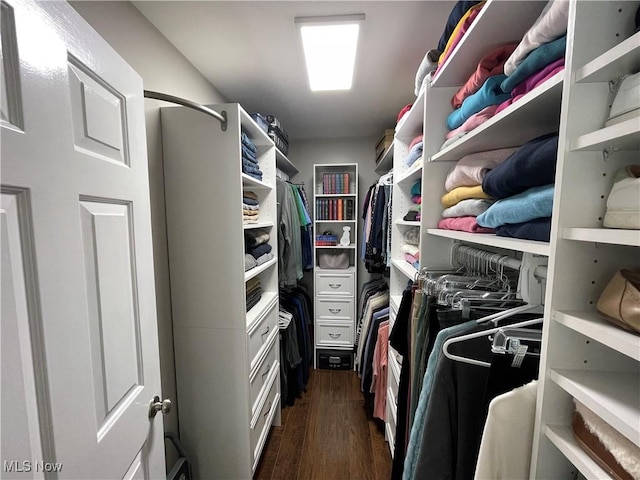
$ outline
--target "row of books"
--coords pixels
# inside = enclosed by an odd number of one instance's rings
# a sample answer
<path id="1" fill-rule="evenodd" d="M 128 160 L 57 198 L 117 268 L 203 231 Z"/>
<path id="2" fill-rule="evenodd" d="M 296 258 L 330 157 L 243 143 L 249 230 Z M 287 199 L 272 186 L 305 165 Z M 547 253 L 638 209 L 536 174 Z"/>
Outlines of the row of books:
<path id="1" fill-rule="evenodd" d="M 338 237 L 335 235 L 316 235 L 316 243 L 315 241 L 316 246 L 337 246 L 338 242 Z"/>
<path id="2" fill-rule="evenodd" d="M 347 171 L 343 173 L 323 173 L 323 194 L 350 194 L 350 175 Z"/>
<path id="3" fill-rule="evenodd" d="M 336 199 L 316 199 L 316 220 L 354 220 L 354 205 L 355 199 L 351 198 L 344 199 L 340 198 Z"/>

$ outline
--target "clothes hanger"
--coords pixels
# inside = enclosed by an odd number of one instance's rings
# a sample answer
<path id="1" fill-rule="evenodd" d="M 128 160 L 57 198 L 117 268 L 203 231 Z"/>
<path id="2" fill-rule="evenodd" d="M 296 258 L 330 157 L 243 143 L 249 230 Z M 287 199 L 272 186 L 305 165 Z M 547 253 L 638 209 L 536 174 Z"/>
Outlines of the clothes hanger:
<path id="1" fill-rule="evenodd" d="M 449 345 L 475 338 L 483 337 L 492 334 L 499 332 L 504 327 L 497 327 L 491 329 L 451 338 L 445 341 L 443 347 L 443 352 L 446 357 L 455 361 L 483 367 L 491 367 L 490 363 L 453 354 L 448 351 Z M 529 320 L 517 323 L 509 326 L 510 329 L 512 329 L 543 323 L 543 317 L 535 319 Z M 521 309 L 516 313 L 522 313 L 526 310 L 521 307 L 517 307 L 511 310 L 516 310 Z M 506 318 L 511 315 L 510 315 L 495 318 L 494 321 Z M 533 306 L 527 305 L 527 307 L 541 307 L 539 306 Z"/>

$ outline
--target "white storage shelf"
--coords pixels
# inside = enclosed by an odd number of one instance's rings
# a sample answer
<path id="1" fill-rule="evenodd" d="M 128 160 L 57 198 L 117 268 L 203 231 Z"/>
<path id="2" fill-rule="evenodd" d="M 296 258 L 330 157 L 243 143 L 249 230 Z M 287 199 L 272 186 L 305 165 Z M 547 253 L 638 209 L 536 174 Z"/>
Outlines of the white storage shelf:
<path id="1" fill-rule="evenodd" d="M 399 138 L 409 140 L 422 133 L 422 129 L 424 116 L 424 109 L 425 89 L 422 88 L 412 107 L 401 119 L 396 126 L 395 134 L 395 138 Z"/>
<path id="2" fill-rule="evenodd" d="M 565 228 L 563 231 L 563 238 L 569 240 L 598 243 L 640 247 L 640 231 L 636 230 L 608 229 L 602 228 Z"/>
<path id="3" fill-rule="evenodd" d="M 407 279 L 413 280 L 417 277 L 418 271 L 411 265 L 403 259 L 392 259 L 392 265 L 396 267 L 403 275 L 407 277 Z"/>
<path id="4" fill-rule="evenodd" d="M 411 184 L 420 179 L 422 175 L 423 167 L 422 161 L 416 161 L 407 171 L 400 175 L 396 182 L 397 183 L 403 185 L 407 184 L 410 189 Z"/>
<path id="5" fill-rule="evenodd" d="M 505 237 L 500 237 L 493 234 L 482 234 L 440 229 L 426 229 L 427 233 L 438 236 L 462 241 L 479 245 L 483 245 L 519 251 L 547 256 L 549 255 L 549 243 L 536 241 Z"/>
<path id="6" fill-rule="evenodd" d="M 277 258 L 274 258 L 263 264 L 253 268 L 245 272 L 245 282 L 268 270 L 273 267 L 277 264 Z"/>
<path id="7" fill-rule="evenodd" d="M 607 82 L 622 75 L 640 71 L 640 32 L 636 33 L 608 51 L 596 58 L 577 71 L 576 76 L 576 82 L 580 83 L 599 82 Z"/>
<path id="8" fill-rule="evenodd" d="M 381 175 L 386 173 L 393 168 L 394 142 L 386 150 L 383 154 L 380 160 L 376 165 L 375 172 Z"/>
<path id="9" fill-rule="evenodd" d="M 606 149 L 610 151 L 631 150 L 640 150 L 640 121 L 637 117 L 620 123 L 609 126 L 588 134 L 583 135 L 577 138 L 572 144 L 572 150 L 577 151 L 601 151 Z"/>
<path id="10" fill-rule="evenodd" d="M 295 176 L 299 171 L 291 161 L 276 147 L 276 167 L 290 177 Z"/>
<path id="11" fill-rule="evenodd" d="M 583 449 L 579 446 L 573 434 L 571 427 L 565 426 L 547 425 L 545 433 L 547 437 L 588 480 L 598 480 L 611 478 L 594 460 L 587 456 Z"/>

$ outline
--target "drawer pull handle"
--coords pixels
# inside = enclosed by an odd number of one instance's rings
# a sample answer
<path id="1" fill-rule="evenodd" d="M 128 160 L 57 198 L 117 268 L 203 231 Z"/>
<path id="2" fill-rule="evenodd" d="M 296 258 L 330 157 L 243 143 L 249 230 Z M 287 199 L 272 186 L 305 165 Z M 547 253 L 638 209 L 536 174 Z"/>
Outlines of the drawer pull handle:
<path id="1" fill-rule="evenodd" d="M 270 401 L 266 409 L 266 411 L 263 415 L 263 417 L 266 417 L 269 413 L 272 405 L 272 401 Z"/>
<path id="2" fill-rule="evenodd" d="M 402 363 L 402 356 L 398 354 L 396 354 L 396 359 L 397 363 L 401 365 Z"/>
<path id="3" fill-rule="evenodd" d="M 261 335 L 263 337 L 268 334 L 270 330 L 270 326 L 267 326 L 266 329 Z"/>
<path id="4" fill-rule="evenodd" d="M 336 339 L 340 337 L 341 335 L 341 333 L 329 333 L 329 336 L 334 339 Z"/>
<path id="5" fill-rule="evenodd" d="M 333 308 L 329 308 L 329 312 L 333 314 L 337 314 L 340 313 L 342 309 Z"/>
<path id="6" fill-rule="evenodd" d="M 272 365 L 268 364 L 265 371 L 262 375 L 262 379 L 264 380 L 264 378 L 269 372 L 271 368 L 271 366 Z"/>
<path id="7" fill-rule="evenodd" d="M 341 283 L 330 283 L 329 286 L 330 287 L 334 289 L 337 289 L 341 287 Z"/>

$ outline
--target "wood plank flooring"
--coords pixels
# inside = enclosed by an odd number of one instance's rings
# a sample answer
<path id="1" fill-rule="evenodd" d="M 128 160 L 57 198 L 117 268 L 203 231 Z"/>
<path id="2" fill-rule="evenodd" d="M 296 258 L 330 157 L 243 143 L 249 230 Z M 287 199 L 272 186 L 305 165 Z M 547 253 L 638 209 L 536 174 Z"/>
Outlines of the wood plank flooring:
<path id="1" fill-rule="evenodd" d="M 364 406 L 364 399 L 359 387 L 359 379 L 353 371 L 335 370 L 312 370 L 306 392 L 302 397 L 297 399 L 293 407 L 286 407 L 282 412 L 282 426 L 272 428 L 254 478 L 260 480 L 387 480 L 391 477 L 391 458 L 388 445 L 384 442 L 384 435 L 373 420 L 368 418 Z"/>

